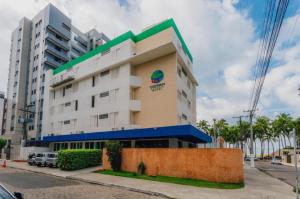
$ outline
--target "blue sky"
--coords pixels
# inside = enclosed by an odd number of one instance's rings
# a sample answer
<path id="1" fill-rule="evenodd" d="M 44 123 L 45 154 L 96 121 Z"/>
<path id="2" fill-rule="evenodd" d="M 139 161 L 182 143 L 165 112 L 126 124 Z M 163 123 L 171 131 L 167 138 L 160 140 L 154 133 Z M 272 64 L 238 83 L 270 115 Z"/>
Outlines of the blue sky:
<path id="1" fill-rule="evenodd" d="M 152 24 L 157 23 L 168 18 L 173 18 L 177 25 L 194 58 L 194 73 L 199 85 L 197 89 L 197 118 L 209 120 L 224 118 L 232 122 L 232 116 L 243 114 L 243 110 L 248 108 L 251 87 L 253 83 L 253 77 L 252 73 L 255 63 L 265 4 L 266 0 L 181 0 L 172 1 L 168 0 L 80 0 L 73 1 L 69 0 L 61 1 L 57 0 L 12 0 L 0 2 L 0 59 L 1 63 L 0 70 L 0 90 L 6 91 L 7 78 L 9 61 L 10 36 L 20 19 L 25 16 L 30 19 L 34 16 L 50 2 L 71 18 L 74 25 L 84 32 L 95 28 L 112 38 L 129 30 L 139 33 L 142 29 Z M 259 115 L 265 114 L 271 117 L 275 116 L 280 112 L 286 112 L 296 116 L 300 116 L 300 98 L 297 94 L 297 87 L 300 82 L 300 18 L 296 24 L 296 12 L 299 7 L 299 0 L 290 0 L 287 16 L 282 27 L 282 31 L 279 36 L 277 48 L 275 49 L 271 67 L 265 82 L 259 105 Z"/>

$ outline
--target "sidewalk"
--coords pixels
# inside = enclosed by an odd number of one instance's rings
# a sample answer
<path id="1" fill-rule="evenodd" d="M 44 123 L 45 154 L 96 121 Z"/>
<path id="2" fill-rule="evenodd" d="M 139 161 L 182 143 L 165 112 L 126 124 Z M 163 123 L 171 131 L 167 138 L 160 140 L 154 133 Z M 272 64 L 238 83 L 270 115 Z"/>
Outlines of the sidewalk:
<path id="1" fill-rule="evenodd" d="M 94 171 L 98 170 L 102 168 L 102 166 L 88 168 L 74 171 L 65 171 L 61 170 L 58 168 L 52 168 L 44 167 L 30 166 L 25 162 L 17 162 L 7 161 L 7 166 L 13 168 L 29 171 L 34 172 L 46 174 L 61 177 L 66 178 L 70 176 L 82 174 L 90 173 Z M 3 161 L 4 160 L 0 160 L 1 166 Z"/>
<path id="2" fill-rule="evenodd" d="M 129 189 L 138 189 L 146 192 L 149 191 L 162 194 L 167 196 L 171 198 L 190 199 L 207 199 L 205 198 L 214 199 L 282 199 L 291 199 L 295 198 L 295 194 L 292 191 L 292 187 L 255 169 L 251 169 L 247 166 L 245 169 L 245 182 L 246 186 L 242 189 L 230 190 L 217 189 L 203 188 L 165 183 L 143 180 L 120 177 L 92 173 L 82 174 L 77 175 L 69 177 L 69 178 L 98 184 L 125 187 Z"/>
<path id="3" fill-rule="evenodd" d="M 277 179 L 273 178 L 262 172 L 256 169 L 252 169 L 245 165 L 245 188 L 233 190 L 214 189 L 208 188 L 203 188 L 181 185 L 157 182 L 151 181 L 106 175 L 91 173 L 101 168 L 102 167 L 96 167 L 74 171 L 62 171 L 58 169 L 40 167 L 28 166 L 27 163 L 13 162 L 8 162 L 9 167 L 47 174 L 86 182 L 105 186 L 116 187 L 120 187 L 129 190 L 146 193 L 153 195 L 161 196 L 165 198 L 196 199 L 207 199 L 205 198 L 214 199 L 291 199 L 295 198 L 295 194 L 292 191 L 292 187 Z"/>

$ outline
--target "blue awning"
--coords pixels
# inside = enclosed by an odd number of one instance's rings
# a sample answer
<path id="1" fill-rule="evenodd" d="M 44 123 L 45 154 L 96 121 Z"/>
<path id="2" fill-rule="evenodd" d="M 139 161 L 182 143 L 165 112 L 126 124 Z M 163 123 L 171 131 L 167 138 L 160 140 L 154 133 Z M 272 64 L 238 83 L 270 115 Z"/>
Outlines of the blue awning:
<path id="1" fill-rule="evenodd" d="M 76 141 L 99 140 L 128 140 L 151 139 L 175 138 L 195 143 L 208 143 L 212 142 L 211 137 L 202 131 L 198 129 L 191 125 L 179 125 L 175 126 L 171 126 L 152 128 L 147 128 L 133 129 L 112 131 L 96 132 L 90 133 L 72 134 L 62 135 L 44 136 L 42 141 L 49 142 L 59 142 Z"/>

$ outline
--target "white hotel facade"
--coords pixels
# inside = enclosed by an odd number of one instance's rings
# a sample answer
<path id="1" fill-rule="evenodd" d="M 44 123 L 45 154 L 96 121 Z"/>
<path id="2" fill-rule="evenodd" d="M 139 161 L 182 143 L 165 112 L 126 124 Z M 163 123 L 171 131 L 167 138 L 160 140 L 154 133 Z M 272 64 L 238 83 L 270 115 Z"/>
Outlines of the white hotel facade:
<path id="1" fill-rule="evenodd" d="M 192 57 L 173 20 L 169 19 L 153 26 L 136 35 L 130 31 L 121 35 L 90 52 L 54 70 L 49 70 L 46 75 L 45 86 L 44 108 L 42 136 L 43 140 L 53 143 L 61 143 L 65 148 L 70 146 L 72 141 L 96 141 L 88 135 L 100 135 L 99 139 L 103 141 L 108 138 L 100 138 L 103 132 L 126 132 L 131 133 L 130 129 L 154 129 L 162 127 L 196 126 L 196 90 L 197 82 L 193 74 Z M 150 138 L 161 139 L 167 139 L 169 142 L 168 146 L 177 146 L 182 139 L 181 146 L 188 146 L 190 140 L 174 134 L 170 138 L 155 136 Z M 133 141 L 133 137 L 122 139 Z M 142 139 L 147 139 L 145 135 Z"/>

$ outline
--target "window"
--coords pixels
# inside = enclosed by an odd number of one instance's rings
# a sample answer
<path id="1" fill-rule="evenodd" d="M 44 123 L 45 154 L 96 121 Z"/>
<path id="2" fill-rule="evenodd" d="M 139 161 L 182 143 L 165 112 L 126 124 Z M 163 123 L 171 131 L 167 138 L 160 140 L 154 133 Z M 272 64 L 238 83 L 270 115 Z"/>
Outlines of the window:
<path id="1" fill-rule="evenodd" d="M 109 91 L 104 92 L 100 93 L 100 96 L 101 98 L 109 96 Z"/>
<path id="2" fill-rule="evenodd" d="M 70 147 L 72 149 L 76 149 L 76 143 L 69 143 L 71 144 Z"/>
<path id="3" fill-rule="evenodd" d="M 67 102 L 66 104 L 65 102 L 65 107 L 72 105 L 71 104 L 71 102 Z"/>
<path id="4" fill-rule="evenodd" d="M 93 108 L 95 105 L 95 96 L 92 96 L 91 101 L 91 107 Z"/>
<path id="5" fill-rule="evenodd" d="M 186 92 L 182 90 L 182 94 L 186 99 L 187 97 L 187 96 Z"/>
<path id="6" fill-rule="evenodd" d="M 63 87 L 63 98 L 65 95 L 65 87 Z"/>
<path id="7" fill-rule="evenodd" d="M 64 123 L 64 125 L 66 125 L 70 124 L 70 120 L 65 120 Z"/>
<path id="8" fill-rule="evenodd" d="M 79 110 L 78 109 L 78 100 L 75 100 L 75 111 Z"/>
<path id="9" fill-rule="evenodd" d="M 93 76 L 92 79 L 92 87 L 96 86 L 95 85 L 95 76 Z"/>
<path id="10" fill-rule="evenodd" d="M 107 119 L 108 118 L 108 114 L 101 114 L 100 116 L 99 114 L 99 119 Z"/>
<path id="11" fill-rule="evenodd" d="M 82 145 L 83 146 L 81 142 L 78 142 L 77 145 L 77 149 L 82 149 Z"/>
<path id="12" fill-rule="evenodd" d="M 178 75 L 181 77 L 181 69 L 179 67 L 177 70 Z"/>
<path id="13" fill-rule="evenodd" d="M 100 75 L 102 77 L 107 75 L 111 72 L 108 70 L 101 72 Z"/>
<path id="14" fill-rule="evenodd" d="M 53 99 L 55 99 L 56 91 L 53 91 Z"/>
<path id="15" fill-rule="evenodd" d="M 185 120 L 187 120 L 187 116 L 184 114 L 182 114 L 182 118 Z"/>
<path id="16" fill-rule="evenodd" d="M 190 110 L 191 107 L 191 103 L 189 99 L 188 101 L 188 107 Z"/>
<path id="17" fill-rule="evenodd" d="M 72 88 L 72 84 L 70 84 L 66 86 L 66 89 L 68 89 Z"/>
<path id="18" fill-rule="evenodd" d="M 187 72 L 182 68 L 182 71 L 185 76 L 187 76 Z"/>

